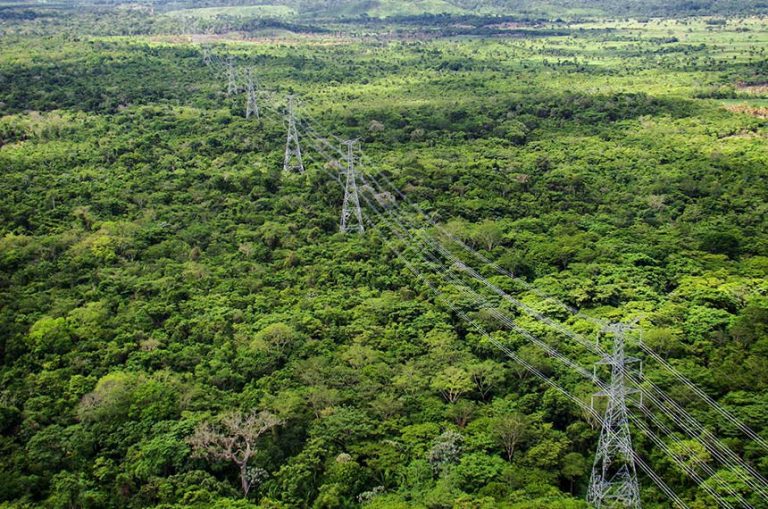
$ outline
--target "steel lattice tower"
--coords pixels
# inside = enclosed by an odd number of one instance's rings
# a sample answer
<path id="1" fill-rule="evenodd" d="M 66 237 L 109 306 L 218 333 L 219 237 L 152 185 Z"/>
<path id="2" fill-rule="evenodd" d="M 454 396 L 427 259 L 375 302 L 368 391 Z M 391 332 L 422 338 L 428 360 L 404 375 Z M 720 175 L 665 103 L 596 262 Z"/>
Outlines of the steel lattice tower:
<path id="1" fill-rule="evenodd" d="M 253 114 L 258 121 L 260 116 L 259 109 L 256 97 L 256 93 L 254 81 L 252 74 L 252 70 L 249 68 L 247 72 L 246 95 L 246 118 L 250 118 Z"/>
<path id="2" fill-rule="evenodd" d="M 227 95 L 230 96 L 237 93 L 238 89 L 237 80 L 237 71 L 234 65 L 231 56 L 227 63 L 227 81 L 228 79 L 227 88 Z"/>
<path id="3" fill-rule="evenodd" d="M 358 193 L 356 172 L 354 164 L 354 160 L 353 147 L 357 140 L 350 140 L 343 142 L 347 147 L 347 167 L 345 171 L 346 176 L 344 197 L 340 221 L 340 232 L 347 233 L 352 228 L 356 229 L 360 233 L 364 233 L 364 228 Z M 350 221 L 354 211 L 355 227 Z"/>
<path id="4" fill-rule="evenodd" d="M 203 61 L 206 66 L 210 66 L 212 62 L 211 53 L 210 49 L 208 45 L 203 45 L 202 49 L 203 53 Z"/>
<path id="5" fill-rule="evenodd" d="M 294 111 L 294 96 L 288 96 L 288 130 L 285 151 L 283 171 L 288 172 L 293 172 L 304 173 L 305 169 L 303 163 L 296 122 Z"/>
<path id="6" fill-rule="evenodd" d="M 626 358 L 624 350 L 624 334 L 629 326 L 622 324 L 613 324 L 605 329 L 613 335 L 613 346 L 612 353 L 605 356 L 598 364 L 611 366 L 610 382 L 607 388 L 595 395 L 607 397 L 607 405 L 603 419 L 601 432 L 591 475 L 587 499 L 596 509 L 622 508 L 639 509 L 641 506 L 638 481 L 628 420 L 627 396 L 638 391 L 627 387 L 627 365 L 639 360 L 632 358 Z"/>

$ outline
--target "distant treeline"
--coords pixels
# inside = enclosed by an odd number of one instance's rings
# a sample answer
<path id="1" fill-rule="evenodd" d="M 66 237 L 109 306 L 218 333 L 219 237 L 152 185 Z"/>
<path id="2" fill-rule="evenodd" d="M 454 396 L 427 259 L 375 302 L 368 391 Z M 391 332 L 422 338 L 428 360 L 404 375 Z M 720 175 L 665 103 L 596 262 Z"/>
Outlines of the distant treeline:
<path id="1" fill-rule="evenodd" d="M 467 16 L 504 15 L 513 15 L 525 18 L 539 18 L 554 19 L 560 17 L 570 19 L 594 16 L 629 17 L 647 16 L 652 17 L 681 17 L 711 15 L 751 15 L 768 13 L 768 0 L 651 0 L 643 2 L 630 2 L 626 0 L 594 0 L 587 2 L 583 0 L 445 0 L 445 8 L 458 12 L 464 11 Z M 67 4 L 76 6 L 129 4 L 146 5 L 160 11 L 193 8 L 252 5 L 272 5 L 289 7 L 304 17 L 356 18 L 368 15 L 383 4 L 369 0 L 165 0 L 126 2 L 122 0 L 70 0 Z M 425 14 L 432 13 L 440 16 L 440 5 L 432 6 L 424 6 Z M 34 1 L 26 5 L 35 5 Z"/>

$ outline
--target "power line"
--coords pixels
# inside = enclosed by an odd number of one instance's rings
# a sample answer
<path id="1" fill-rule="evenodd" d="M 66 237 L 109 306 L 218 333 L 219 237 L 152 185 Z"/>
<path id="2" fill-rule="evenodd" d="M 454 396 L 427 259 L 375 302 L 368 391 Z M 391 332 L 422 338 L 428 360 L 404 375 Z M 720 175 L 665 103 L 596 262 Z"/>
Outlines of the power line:
<path id="1" fill-rule="evenodd" d="M 662 490 L 666 494 L 675 502 L 675 504 L 681 507 L 686 507 L 686 506 L 655 474 L 643 462 L 642 469 L 646 472 L 651 472 L 649 476 Z M 400 227 L 405 233 L 405 235 L 399 233 L 395 230 L 391 230 L 393 234 L 405 242 L 407 245 L 414 246 L 412 236 L 410 242 L 406 237 L 406 235 L 410 236 L 407 230 L 397 219 L 392 218 Z M 366 200 L 373 211 L 380 217 L 384 219 L 383 224 L 390 224 L 390 220 L 386 219 L 377 209 L 376 206 L 369 202 L 365 196 L 362 197 Z M 493 338 L 486 335 L 487 337 L 491 339 L 491 343 L 508 353 L 509 353 L 508 349 Z M 578 404 L 583 410 L 585 406 L 582 402 L 568 393 L 567 396 Z M 427 284 L 434 290 L 437 290 L 428 280 L 426 280 L 422 274 L 420 279 L 424 279 Z M 594 410 L 587 406 L 585 413 L 595 415 Z M 439 264 L 440 262 L 421 251 L 421 256 L 427 256 L 437 263 Z M 313 148 L 320 151 L 323 154 L 325 154 L 324 150 L 313 145 Z M 596 383 L 600 386 L 605 387 L 596 378 Z M 601 422 L 601 420 L 598 415 L 596 421 Z M 637 455 L 633 452 L 633 458 L 637 458 Z M 679 458 L 673 458 L 673 461 L 679 461 Z M 391 242 L 387 245 L 392 249 Z M 456 310 L 455 306 L 451 305 L 452 309 Z M 463 312 L 458 314 L 466 316 Z M 713 496 L 717 497 L 716 492 Z M 561 392 L 564 391 L 561 387 Z M 724 503 L 723 506 L 727 506 Z M 330 158 L 326 155 L 326 157 Z"/>
<path id="2" fill-rule="evenodd" d="M 563 360 L 561 356 L 555 352 L 553 352 L 551 348 L 545 346 L 542 348 L 544 348 L 546 352 L 554 357 L 560 358 L 560 360 Z M 490 314 L 495 317 L 499 318 L 499 316 L 496 311 L 497 310 L 491 310 Z M 406 233 L 407 233 L 407 229 L 396 219 L 394 219 Z M 426 255 L 435 262 L 439 264 L 441 262 L 439 262 L 434 258 L 428 255 Z M 570 367 L 579 370 L 579 368 L 571 364 Z M 414 240 L 412 236 L 410 242 L 412 246 Z M 601 385 L 598 379 L 593 380 L 600 385 Z M 539 341 L 538 346 L 540 346 L 543 344 Z M 723 486 L 727 489 L 730 488 L 726 485 Z M 583 368 L 580 372 L 584 373 Z M 422 250 L 422 255 L 424 255 L 424 253 Z M 589 377 L 588 373 L 586 376 Z M 371 206 L 374 208 L 376 207 Z M 445 269 L 444 265 L 443 268 Z M 408 242 L 407 239 L 406 242 Z M 509 323 L 511 322 L 506 322 Z"/>
<path id="3" fill-rule="evenodd" d="M 512 274 L 506 271 L 486 258 L 485 256 L 469 247 L 460 240 L 454 237 L 436 223 L 417 205 L 412 204 L 408 198 L 398 189 L 389 182 L 385 175 L 379 174 L 387 183 L 403 200 L 403 202 L 407 203 L 413 207 L 422 214 L 423 218 L 434 227 L 445 234 L 466 251 L 482 261 L 482 262 L 498 271 L 503 271 L 506 276 L 514 278 L 517 282 L 521 282 L 528 290 L 538 295 L 551 300 L 561 305 L 573 314 L 582 316 L 590 320 L 590 322 L 602 325 L 604 323 L 600 321 L 582 313 L 574 308 L 544 294 L 534 287 L 523 280 L 517 278 Z M 591 343 L 587 340 L 579 340 L 580 337 L 565 327 L 542 314 L 534 311 L 532 308 L 528 307 L 527 313 L 537 320 L 550 326 L 570 337 L 580 343 Z M 288 160 L 288 148 L 291 136 L 291 124 L 293 124 L 293 130 L 295 134 L 296 147 L 298 154 L 298 159 L 301 163 L 301 152 L 298 143 L 298 131 L 296 128 L 296 119 L 293 113 L 293 106 L 291 103 L 289 106 L 289 139 L 286 145 L 286 160 Z M 306 123 L 305 131 L 309 132 L 311 137 L 315 137 L 321 143 L 328 146 L 331 150 L 338 151 L 338 149 L 328 142 L 314 130 L 309 121 L 304 118 L 300 121 Z M 479 281 L 484 284 L 488 288 L 492 290 L 494 289 L 495 285 L 489 286 L 485 283 L 488 281 L 481 277 L 477 272 L 460 262 L 456 263 L 454 265 L 460 268 L 464 266 L 463 270 L 476 281 Z M 684 419 L 675 415 L 669 415 L 669 411 L 665 412 L 665 408 L 655 398 L 658 408 L 661 410 L 677 424 L 681 426 L 681 421 L 684 425 L 688 418 L 700 427 L 701 426 L 686 413 L 681 414 L 686 418 Z M 750 437 L 757 441 L 759 443 L 764 442 L 760 445 L 764 445 L 765 442 L 748 427 L 736 419 L 736 421 L 730 421 L 749 436 L 750 432 L 755 435 Z M 720 454 L 712 454 L 721 461 L 729 461 L 732 463 L 735 459 L 740 461 L 741 460 L 728 449 L 724 448 L 725 451 Z M 760 484 L 763 480 L 762 477 L 747 465 L 745 465 L 750 472 L 755 476 L 758 481 L 756 484 L 754 480 L 751 480 L 750 486 L 756 489 L 760 488 Z M 651 387 L 661 395 L 662 399 L 666 399 L 671 402 L 675 401 L 670 398 L 657 387 L 651 383 Z M 442 248 L 440 251 L 443 256 L 447 256 L 446 253 L 451 253 L 438 242 L 436 244 Z M 621 377 L 628 377 L 625 366 L 617 371 L 621 373 Z M 355 214 L 359 224 L 362 228 L 362 212 L 359 215 Z M 726 412 L 725 418 L 736 418 L 721 407 L 722 412 Z M 355 183 L 355 196 L 357 195 L 356 174 L 351 181 Z M 710 398 L 707 402 L 710 406 L 715 405 L 720 406 Z M 502 297 L 513 303 L 515 299 L 509 295 L 510 298 Z M 350 159 L 349 154 L 350 148 L 348 145 L 348 153 L 347 157 L 348 163 L 348 169 Z M 674 370 L 671 366 L 667 367 L 665 366 L 668 372 Z M 708 398 L 706 394 L 702 392 L 701 394 L 696 394 L 700 397 L 704 396 Z M 347 186 L 345 186 L 345 202 L 347 197 Z M 359 199 L 355 208 L 359 212 Z M 716 446 L 709 445 L 712 447 L 720 447 L 719 443 L 715 441 Z M 688 433 L 691 428 L 692 427 L 688 426 L 685 428 Z M 383 189 L 377 181 L 378 190 Z M 676 409 L 682 410 L 675 402 Z M 701 390 L 691 384 L 693 382 L 688 381 L 691 385 L 700 391 Z M 353 174 L 353 172 L 347 172 L 347 176 Z M 362 154 L 360 160 L 362 161 L 365 156 Z M 682 375 L 677 372 L 679 376 L 686 380 Z M 646 390 L 642 390 L 644 395 L 647 391 Z M 668 491 L 662 490 L 663 491 L 669 495 Z M 338 176 L 332 176 L 335 178 L 338 180 Z M 317 149 L 316 144 L 312 147 Z M 303 173 L 303 163 L 301 171 Z M 367 202 L 367 197 L 363 196 Z M 710 434 L 707 438 L 712 438 Z M 377 188 L 370 187 L 372 190 Z M 334 136 L 337 140 L 340 138 Z M 676 503 L 680 500 L 677 498 Z M 291 155 L 295 157 L 295 153 Z M 404 226 L 403 229 L 407 232 Z M 644 472 L 647 469 L 643 468 Z M 353 167 L 353 171 L 356 172 Z M 740 423 L 743 426 L 739 426 Z M 518 300 L 521 304 L 523 303 Z M 654 356 L 649 353 L 649 355 Z"/>

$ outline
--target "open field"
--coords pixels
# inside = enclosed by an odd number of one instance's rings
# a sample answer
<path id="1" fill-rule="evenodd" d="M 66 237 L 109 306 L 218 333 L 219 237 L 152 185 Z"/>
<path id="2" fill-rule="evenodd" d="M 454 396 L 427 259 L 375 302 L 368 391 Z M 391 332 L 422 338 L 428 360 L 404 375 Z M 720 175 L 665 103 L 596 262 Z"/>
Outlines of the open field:
<path id="1" fill-rule="evenodd" d="M 172 17 L 190 17 L 206 19 L 224 15 L 229 16 L 237 16 L 253 18 L 290 18 L 296 16 L 296 11 L 286 6 L 258 5 L 253 6 L 243 6 L 221 7 L 197 8 L 176 10 L 167 12 L 166 15 Z"/>

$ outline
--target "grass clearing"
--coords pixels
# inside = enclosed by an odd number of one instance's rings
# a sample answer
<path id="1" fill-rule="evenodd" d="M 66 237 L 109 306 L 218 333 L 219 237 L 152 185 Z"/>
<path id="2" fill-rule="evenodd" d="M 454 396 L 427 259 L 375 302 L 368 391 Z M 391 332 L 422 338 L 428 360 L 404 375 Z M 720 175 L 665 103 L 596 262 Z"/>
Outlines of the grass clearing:
<path id="1" fill-rule="evenodd" d="M 253 6 L 236 6 L 183 9 L 171 11 L 164 14 L 170 17 L 190 17 L 202 19 L 209 19 L 221 16 L 226 16 L 256 18 L 275 18 L 286 19 L 295 17 L 297 13 L 295 10 L 287 6 L 277 5 L 255 5 Z"/>

